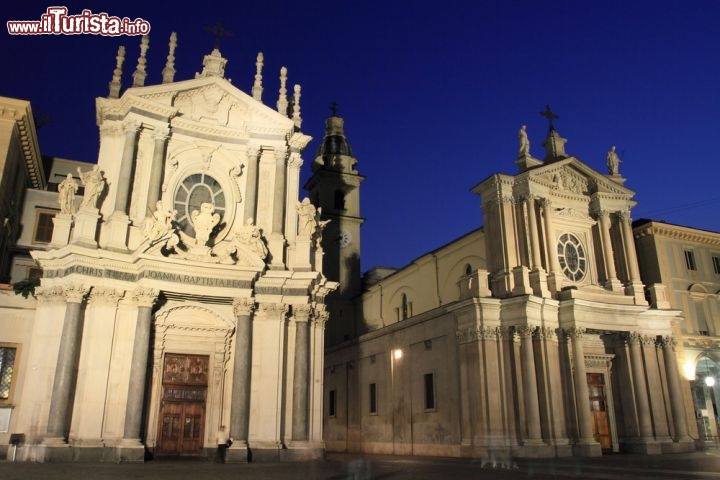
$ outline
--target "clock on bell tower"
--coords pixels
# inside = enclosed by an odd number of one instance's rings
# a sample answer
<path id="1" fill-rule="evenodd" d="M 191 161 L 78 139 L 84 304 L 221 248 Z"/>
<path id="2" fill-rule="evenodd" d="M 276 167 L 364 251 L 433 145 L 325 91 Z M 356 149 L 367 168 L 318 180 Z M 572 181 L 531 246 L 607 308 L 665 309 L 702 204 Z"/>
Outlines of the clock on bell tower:
<path id="1" fill-rule="evenodd" d="M 323 272 L 328 279 L 340 283 L 339 289 L 330 296 L 327 301 L 330 317 L 327 328 L 326 341 L 331 345 L 357 336 L 356 317 L 353 299 L 361 293 L 360 246 L 360 227 L 364 220 L 360 215 L 360 185 L 365 178 L 355 168 L 357 161 L 344 134 L 344 119 L 338 115 L 335 103 L 331 105 L 332 114 L 326 119 L 325 133 L 312 166 L 313 174 L 304 187 L 309 193 L 312 203 L 321 210 L 321 220 L 331 220 L 325 228 L 322 236 L 323 260 Z"/>

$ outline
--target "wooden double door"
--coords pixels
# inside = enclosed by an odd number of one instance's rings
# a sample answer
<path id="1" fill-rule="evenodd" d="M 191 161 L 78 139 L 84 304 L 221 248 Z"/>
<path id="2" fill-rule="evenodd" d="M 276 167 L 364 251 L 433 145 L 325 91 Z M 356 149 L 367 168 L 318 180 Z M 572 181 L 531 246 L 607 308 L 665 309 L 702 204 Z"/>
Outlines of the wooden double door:
<path id="1" fill-rule="evenodd" d="M 201 455 L 204 445 L 208 368 L 209 357 L 200 355 L 166 354 L 164 365 L 161 407 L 159 418 L 159 432 L 158 453 L 168 455 Z"/>
<path id="2" fill-rule="evenodd" d="M 601 373 L 587 373 L 587 379 L 588 385 L 590 406 L 593 418 L 593 434 L 595 439 L 601 446 L 602 450 L 612 450 L 612 438 L 606 392 L 605 375 Z"/>

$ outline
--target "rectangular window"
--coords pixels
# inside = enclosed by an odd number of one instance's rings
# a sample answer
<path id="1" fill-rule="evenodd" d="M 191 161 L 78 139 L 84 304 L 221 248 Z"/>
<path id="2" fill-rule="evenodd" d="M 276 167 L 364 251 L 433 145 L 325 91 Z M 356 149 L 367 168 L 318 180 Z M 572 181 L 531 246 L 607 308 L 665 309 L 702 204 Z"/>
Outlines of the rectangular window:
<path id="1" fill-rule="evenodd" d="M 12 389 L 14 376 L 17 347 L 13 346 L 0 344 L 0 403 L 11 400 Z"/>
<path id="2" fill-rule="evenodd" d="M 720 256 L 714 256 L 712 257 L 713 267 L 714 273 L 720 275 Z"/>
<path id="3" fill-rule="evenodd" d="M 36 214 L 35 225 L 33 237 L 33 242 L 38 243 L 49 243 L 52 241 L 53 227 L 54 227 L 53 220 L 57 212 L 52 210 L 45 210 L 37 209 Z"/>
<path id="4" fill-rule="evenodd" d="M 685 250 L 684 253 L 686 264 L 687 269 L 693 271 L 697 270 L 696 269 L 695 259 L 694 256 L 694 252 L 690 250 Z"/>
<path id="5" fill-rule="evenodd" d="M 434 410 L 436 405 L 435 396 L 434 373 L 428 373 L 424 375 L 424 385 L 425 407 L 426 410 Z"/>
<path id="6" fill-rule="evenodd" d="M 369 386 L 369 414 L 377 414 L 377 390 L 376 383 L 371 383 Z"/>
<path id="7" fill-rule="evenodd" d="M 331 417 L 335 417 L 336 413 L 336 392 L 334 389 L 329 391 L 328 406 L 328 416 Z"/>

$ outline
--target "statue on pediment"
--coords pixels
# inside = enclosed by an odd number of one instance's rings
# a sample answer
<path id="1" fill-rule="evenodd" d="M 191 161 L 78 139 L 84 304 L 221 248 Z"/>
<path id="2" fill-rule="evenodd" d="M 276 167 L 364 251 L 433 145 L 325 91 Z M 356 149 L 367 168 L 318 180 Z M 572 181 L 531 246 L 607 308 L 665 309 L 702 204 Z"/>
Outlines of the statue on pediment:
<path id="1" fill-rule="evenodd" d="M 616 147 L 612 146 L 611 150 L 607 153 L 606 161 L 609 175 L 619 175 L 619 164 L 622 162 L 616 152 Z"/>
<path id="2" fill-rule="evenodd" d="M 519 145 L 519 150 L 518 157 L 530 156 L 530 145 L 526 130 L 526 126 L 522 125 L 518 133 Z"/>
<path id="3" fill-rule="evenodd" d="M 70 173 L 68 173 L 66 179 L 58 185 L 58 200 L 61 214 L 67 214 L 71 215 L 74 214 L 74 201 L 78 188 L 77 184 Z"/>
<path id="4" fill-rule="evenodd" d="M 102 173 L 99 169 L 98 165 L 94 165 L 91 170 L 84 172 L 78 166 L 77 170 L 84 187 L 84 196 L 79 209 L 90 208 L 97 208 L 97 200 L 104 187 L 105 182 Z"/>

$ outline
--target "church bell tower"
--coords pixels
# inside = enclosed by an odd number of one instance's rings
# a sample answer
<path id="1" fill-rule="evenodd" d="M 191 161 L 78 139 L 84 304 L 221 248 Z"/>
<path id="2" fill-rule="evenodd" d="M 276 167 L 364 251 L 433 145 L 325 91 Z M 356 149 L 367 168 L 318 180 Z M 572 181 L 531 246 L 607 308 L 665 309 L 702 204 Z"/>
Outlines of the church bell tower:
<path id="1" fill-rule="evenodd" d="M 356 315 L 353 299 L 361 293 L 360 246 L 360 227 L 364 220 L 360 215 L 360 185 L 364 178 L 355 168 L 357 161 L 345 136 L 344 129 L 344 119 L 337 114 L 336 105 L 332 104 L 332 113 L 326 120 L 325 133 L 312 166 L 313 174 L 305 186 L 312 202 L 321 212 L 321 220 L 331 220 L 324 230 L 322 238 L 323 258 L 323 271 L 327 278 L 340 283 L 340 287 L 327 301 L 330 317 L 327 329 L 327 343 L 332 345 L 357 336 Z"/>

